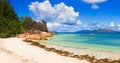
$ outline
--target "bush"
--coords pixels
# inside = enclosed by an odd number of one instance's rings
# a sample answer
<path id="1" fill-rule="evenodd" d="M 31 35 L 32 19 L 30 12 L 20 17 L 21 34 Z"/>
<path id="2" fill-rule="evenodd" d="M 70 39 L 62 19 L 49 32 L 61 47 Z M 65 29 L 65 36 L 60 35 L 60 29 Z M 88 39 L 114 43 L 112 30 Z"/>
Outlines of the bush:
<path id="1" fill-rule="evenodd" d="M 5 19 L 7 18 L 0 18 L 0 37 L 8 37 L 13 36 L 22 32 L 23 28 L 23 26 L 21 22 L 20 21 Z"/>
<path id="2" fill-rule="evenodd" d="M 19 33 L 21 33 L 21 32 L 23 28 L 23 24 L 19 21 L 18 22 L 18 17 L 16 13 L 15 14 L 14 9 L 10 4 L 9 0 L 0 0 L 0 37 L 8 37 L 13 36 Z"/>

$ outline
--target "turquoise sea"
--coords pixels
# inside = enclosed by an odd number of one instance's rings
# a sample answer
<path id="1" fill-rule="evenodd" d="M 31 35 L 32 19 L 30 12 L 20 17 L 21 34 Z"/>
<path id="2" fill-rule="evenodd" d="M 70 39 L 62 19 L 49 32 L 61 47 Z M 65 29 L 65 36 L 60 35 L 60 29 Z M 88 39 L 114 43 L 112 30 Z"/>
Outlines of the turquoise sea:
<path id="1" fill-rule="evenodd" d="M 94 50 L 110 51 L 115 52 L 120 52 L 120 34 L 114 34 L 116 33 L 112 34 L 104 34 L 106 33 L 102 34 L 103 33 L 99 34 L 95 34 L 93 35 L 91 34 L 92 35 L 77 34 L 61 34 L 53 35 L 55 36 L 48 39 L 50 40 L 44 41 L 48 43 L 55 44 L 65 46 L 67 46 L 79 48 L 86 48 Z"/>

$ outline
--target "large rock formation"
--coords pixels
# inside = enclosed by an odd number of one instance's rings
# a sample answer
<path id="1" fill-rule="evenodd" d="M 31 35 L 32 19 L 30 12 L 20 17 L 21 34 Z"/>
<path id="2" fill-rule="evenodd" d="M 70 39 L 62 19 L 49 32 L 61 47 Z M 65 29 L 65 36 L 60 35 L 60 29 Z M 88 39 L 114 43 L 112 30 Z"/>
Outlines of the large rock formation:
<path id="1" fill-rule="evenodd" d="M 47 40 L 49 38 L 47 37 L 52 37 L 54 33 L 52 32 L 47 32 L 36 30 L 25 30 L 27 31 L 23 31 L 23 33 L 15 36 L 18 38 L 23 38 L 27 39 L 40 40 Z"/>
<path id="2" fill-rule="evenodd" d="M 32 39 L 35 40 L 47 40 L 48 37 L 52 37 L 54 33 L 53 32 L 49 32 L 46 24 L 47 24 L 46 21 L 42 20 L 42 22 L 38 22 L 34 21 L 29 18 L 29 19 L 26 20 L 24 24 L 25 30 L 20 34 L 15 36 L 18 38 Z"/>

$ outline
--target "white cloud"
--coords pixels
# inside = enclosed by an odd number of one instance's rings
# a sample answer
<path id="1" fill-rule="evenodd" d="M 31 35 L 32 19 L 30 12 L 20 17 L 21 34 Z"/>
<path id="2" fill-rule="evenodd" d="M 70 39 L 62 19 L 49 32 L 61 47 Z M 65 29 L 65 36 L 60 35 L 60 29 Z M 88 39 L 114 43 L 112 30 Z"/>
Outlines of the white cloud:
<path id="1" fill-rule="evenodd" d="M 50 2 L 47 0 L 48 1 L 41 2 L 35 1 L 37 2 L 32 2 L 29 6 L 29 10 L 33 12 L 33 14 L 38 18 L 36 19 L 42 20 L 43 19 L 51 21 L 53 21 L 53 20 L 60 23 L 68 23 L 72 24 L 75 23 L 76 20 L 79 15 L 79 12 L 75 12 L 73 7 L 69 6 L 71 7 L 69 7 L 62 2 L 59 4 L 54 5 L 56 6 L 52 6 Z"/>
<path id="2" fill-rule="evenodd" d="M 101 22 L 102 23 L 95 22 L 91 22 L 88 27 L 92 30 L 96 29 L 105 28 L 105 25 Z"/>
<path id="3" fill-rule="evenodd" d="M 32 2 L 29 6 L 29 10 L 37 17 L 36 20 L 39 21 L 44 20 L 48 21 L 47 26 L 48 26 L 50 30 L 55 31 L 74 31 L 78 30 L 79 26 L 83 25 L 82 24 L 80 20 L 78 19 L 79 13 L 80 12 L 75 12 L 73 7 L 72 6 L 68 6 L 66 5 L 62 2 L 58 4 L 52 6 L 52 4 L 48 1 L 50 0 L 47 0 L 42 2 L 35 1 L 37 2 Z"/>
<path id="4" fill-rule="evenodd" d="M 99 9 L 99 6 L 95 4 L 94 4 L 90 7 L 93 9 Z"/>
<path id="5" fill-rule="evenodd" d="M 78 19 L 79 13 L 80 12 L 75 12 L 73 7 L 72 6 L 68 6 L 62 2 L 58 4 L 52 6 L 52 4 L 48 1 L 50 0 L 47 0 L 42 2 L 35 1 L 37 2 L 32 2 L 29 6 L 29 10 L 37 17 L 36 20 L 38 21 L 39 20 L 40 21 L 44 19 L 45 20 L 48 22 L 47 24 L 50 30 L 56 31 L 54 30 L 59 31 L 74 31 L 78 28 L 78 24 L 80 27 L 82 24 L 80 20 Z"/>
<path id="6" fill-rule="evenodd" d="M 118 30 L 119 32 L 120 30 L 120 24 L 117 24 Z"/>
<path id="7" fill-rule="evenodd" d="M 82 24 L 78 19 L 76 25 L 73 25 L 63 24 L 56 22 L 51 23 L 53 22 L 51 22 L 47 23 L 47 27 L 48 26 L 50 31 L 54 31 L 63 32 L 73 32 L 77 31 L 82 30 Z"/>
<path id="8" fill-rule="evenodd" d="M 120 27 L 120 24 L 117 24 L 118 27 Z"/>
<path id="9" fill-rule="evenodd" d="M 108 0 L 81 0 L 84 2 L 90 4 L 92 4 L 91 8 L 94 9 L 99 9 L 99 6 L 96 4 L 99 3 L 106 2 Z"/>
<path id="10" fill-rule="evenodd" d="M 58 4 L 54 5 L 53 5 L 48 1 L 50 0 L 47 0 L 42 2 L 35 1 L 37 2 L 32 2 L 29 6 L 29 10 L 36 16 L 36 20 L 38 21 L 45 20 L 47 21 L 47 26 L 48 26 L 50 31 L 54 31 L 65 32 L 73 32 L 81 30 L 86 30 L 84 29 L 92 30 L 94 29 L 105 28 L 107 26 L 105 25 L 103 23 L 99 23 L 93 22 L 88 25 L 83 25 L 83 23 L 78 19 L 79 15 L 79 12 L 75 12 L 73 7 L 72 6 L 68 6 L 62 2 Z M 100 7 L 95 4 L 103 2 L 107 1 L 105 0 L 84 0 L 84 2 L 92 4 L 92 8 L 94 9 L 98 9 Z M 116 30 L 120 30 L 120 24 L 116 24 L 113 22 L 111 22 L 109 26 L 108 25 L 107 28 L 111 28 Z"/>
<path id="11" fill-rule="evenodd" d="M 76 23 L 78 25 L 82 25 L 82 22 L 79 20 L 77 20 Z"/>
<path id="12" fill-rule="evenodd" d="M 69 6 L 71 7 L 69 7 L 62 2 L 62 3 L 55 5 L 55 8 L 57 12 L 56 14 L 58 14 L 56 21 L 60 23 L 65 23 L 74 24 L 76 20 L 79 15 L 79 12 L 75 12 L 73 7 Z"/>
<path id="13" fill-rule="evenodd" d="M 111 27 L 115 27 L 116 26 L 113 21 L 112 23 L 111 21 L 110 26 Z"/>
<path id="14" fill-rule="evenodd" d="M 36 2 L 32 2 L 30 6 L 29 4 L 29 9 L 32 13 L 33 11 L 33 13 L 37 18 L 37 20 L 42 20 L 43 19 L 50 18 L 54 19 L 56 17 L 54 17 L 56 12 L 54 8 L 52 6 L 49 1 L 45 1 L 41 3 L 37 1 Z"/>
<path id="15" fill-rule="evenodd" d="M 114 30 L 120 31 L 120 24 L 116 24 L 113 22 L 110 23 L 110 28 Z"/>
<path id="16" fill-rule="evenodd" d="M 99 3 L 107 1 L 108 0 L 81 0 L 84 2 L 92 4 L 95 3 Z"/>

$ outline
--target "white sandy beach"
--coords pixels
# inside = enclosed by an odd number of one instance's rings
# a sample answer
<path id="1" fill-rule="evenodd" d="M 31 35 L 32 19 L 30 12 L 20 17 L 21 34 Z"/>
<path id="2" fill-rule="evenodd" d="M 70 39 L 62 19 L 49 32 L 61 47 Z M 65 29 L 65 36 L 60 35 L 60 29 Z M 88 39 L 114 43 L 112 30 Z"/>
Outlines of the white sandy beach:
<path id="1" fill-rule="evenodd" d="M 25 41 L 21 41 L 23 40 L 19 38 L 8 38 L 4 39 L 0 39 L 0 63 L 90 63 L 85 60 L 80 60 L 73 58 L 62 56 L 59 55 L 53 52 L 49 52 L 44 50 L 44 49 L 36 47 L 37 46 L 28 45 L 30 44 L 23 42 Z"/>

